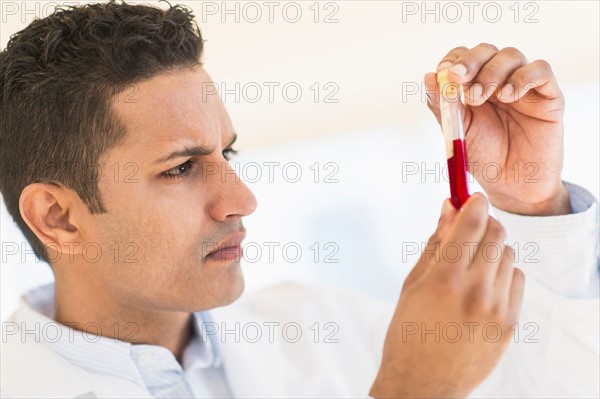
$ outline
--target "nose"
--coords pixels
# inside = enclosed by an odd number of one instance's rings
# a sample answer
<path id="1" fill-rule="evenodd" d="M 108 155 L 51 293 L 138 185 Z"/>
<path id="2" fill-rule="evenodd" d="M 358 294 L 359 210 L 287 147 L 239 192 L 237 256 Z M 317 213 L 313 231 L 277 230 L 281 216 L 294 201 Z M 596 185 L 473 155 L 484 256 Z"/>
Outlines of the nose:
<path id="1" fill-rule="evenodd" d="M 243 217 L 249 215 L 254 212 L 257 206 L 257 201 L 254 195 L 231 166 L 228 162 L 222 162 L 219 173 L 212 176 L 210 180 L 213 187 L 213 199 L 209 206 L 209 215 L 216 221 L 223 222 L 232 217 Z"/>

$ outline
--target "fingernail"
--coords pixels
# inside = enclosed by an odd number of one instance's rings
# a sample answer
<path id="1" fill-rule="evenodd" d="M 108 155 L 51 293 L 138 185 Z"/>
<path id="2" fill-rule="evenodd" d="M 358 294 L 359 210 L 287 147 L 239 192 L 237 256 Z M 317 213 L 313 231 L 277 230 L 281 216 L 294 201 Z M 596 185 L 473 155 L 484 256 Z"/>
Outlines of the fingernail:
<path id="1" fill-rule="evenodd" d="M 453 205 L 452 205 L 450 200 L 449 199 L 445 199 L 443 203 L 441 215 L 445 215 L 450 212 L 453 208 Z"/>
<path id="2" fill-rule="evenodd" d="M 442 70 L 450 68 L 452 66 L 452 62 L 448 61 L 446 61 L 438 65 L 437 70 L 438 72 Z"/>
<path id="3" fill-rule="evenodd" d="M 488 202 L 487 198 L 483 193 L 479 192 L 476 192 L 471 195 L 470 195 L 469 199 L 473 198 L 477 198 L 478 201 L 484 201 L 485 205 L 486 203 L 486 209 L 488 206 Z"/>
<path id="4" fill-rule="evenodd" d="M 465 65 L 461 64 L 455 64 L 449 69 L 450 71 L 451 72 L 457 75 L 462 77 L 466 76 L 467 72 L 467 69 Z"/>
<path id="5" fill-rule="evenodd" d="M 432 93 L 428 92 L 426 92 L 427 102 L 432 105 L 433 105 L 433 100 Z"/>
<path id="6" fill-rule="evenodd" d="M 509 83 L 504 86 L 501 91 L 500 98 L 503 101 L 509 101 L 513 95 L 514 93 L 514 88 L 513 84 Z"/>
<path id="7" fill-rule="evenodd" d="M 483 87 L 482 85 L 478 83 L 474 83 L 471 87 L 469 91 L 468 102 L 472 103 L 476 103 L 477 102 L 482 98 L 483 94 Z"/>

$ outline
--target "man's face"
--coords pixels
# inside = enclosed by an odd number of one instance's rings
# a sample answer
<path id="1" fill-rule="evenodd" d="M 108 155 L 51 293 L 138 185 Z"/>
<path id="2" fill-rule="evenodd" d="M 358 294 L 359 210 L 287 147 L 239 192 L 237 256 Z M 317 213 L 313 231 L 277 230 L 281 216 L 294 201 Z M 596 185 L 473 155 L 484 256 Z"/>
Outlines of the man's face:
<path id="1" fill-rule="evenodd" d="M 130 98 L 125 91 L 113 105 L 114 112 L 127 125 L 128 135 L 124 142 L 107 152 L 102 159 L 99 188 L 108 213 L 90 216 L 90 223 L 85 227 L 86 241 L 98 243 L 102 248 L 101 265 L 93 269 L 92 276 L 113 299 L 140 309 L 198 311 L 225 305 L 240 297 L 244 284 L 237 249 L 229 249 L 209 255 L 224 240 L 230 239 L 228 246 L 243 239 L 242 217 L 252 213 L 256 207 L 256 198 L 239 179 L 227 162 L 229 149 L 235 137 L 231 122 L 221 101 L 216 95 L 203 95 L 211 81 L 206 72 L 200 66 L 194 70 L 185 70 L 164 74 L 136 85 L 137 91 Z"/>

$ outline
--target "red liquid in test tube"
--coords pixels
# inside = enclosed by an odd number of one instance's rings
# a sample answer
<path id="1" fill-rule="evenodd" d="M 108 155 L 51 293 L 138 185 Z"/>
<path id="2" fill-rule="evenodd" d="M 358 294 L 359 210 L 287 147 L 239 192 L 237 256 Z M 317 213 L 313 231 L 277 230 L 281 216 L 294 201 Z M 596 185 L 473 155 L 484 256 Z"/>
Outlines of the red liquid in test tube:
<path id="1" fill-rule="evenodd" d="M 458 210 L 469 197 L 466 166 L 467 166 L 465 145 L 464 140 L 456 139 L 453 142 L 454 155 L 447 159 L 449 180 L 451 195 L 451 202 Z"/>
<path id="2" fill-rule="evenodd" d="M 437 75 L 437 81 L 440 94 L 440 107 L 442 126 L 442 130 L 445 138 L 449 180 L 451 196 L 451 202 L 458 210 L 469 197 L 467 177 L 467 157 L 460 108 L 461 104 L 460 99 L 460 86 L 454 83 L 449 80 L 447 70 L 442 70 Z"/>

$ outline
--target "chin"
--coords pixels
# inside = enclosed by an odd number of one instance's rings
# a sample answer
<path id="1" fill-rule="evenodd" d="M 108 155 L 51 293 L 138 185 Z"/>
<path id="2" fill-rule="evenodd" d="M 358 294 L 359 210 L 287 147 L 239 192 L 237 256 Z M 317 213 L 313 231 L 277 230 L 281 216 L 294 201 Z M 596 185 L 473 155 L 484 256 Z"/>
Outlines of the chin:
<path id="1" fill-rule="evenodd" d="M 228 273 L 227 282 L 225 282 L 223 290 L 223 303 L 217 306 L 224 306 L 232 303 L 239 298 L 242 294 L 244 290 L 245 286 L 245 282 L 239 261 L 228 267 Z"/>
<path id="2" fill-rule="evenodd" d="M 215 275 L 203 276 L 203 282 L 199 282 L 193 289 L 196 296 L 195 304 L 193 306 L 193 312 L 204 311 L 220 307 L 226 306 L 236 301 L 243 293 L 245 286 L 244 278 L 239 261 L 226 266 Z"/>

